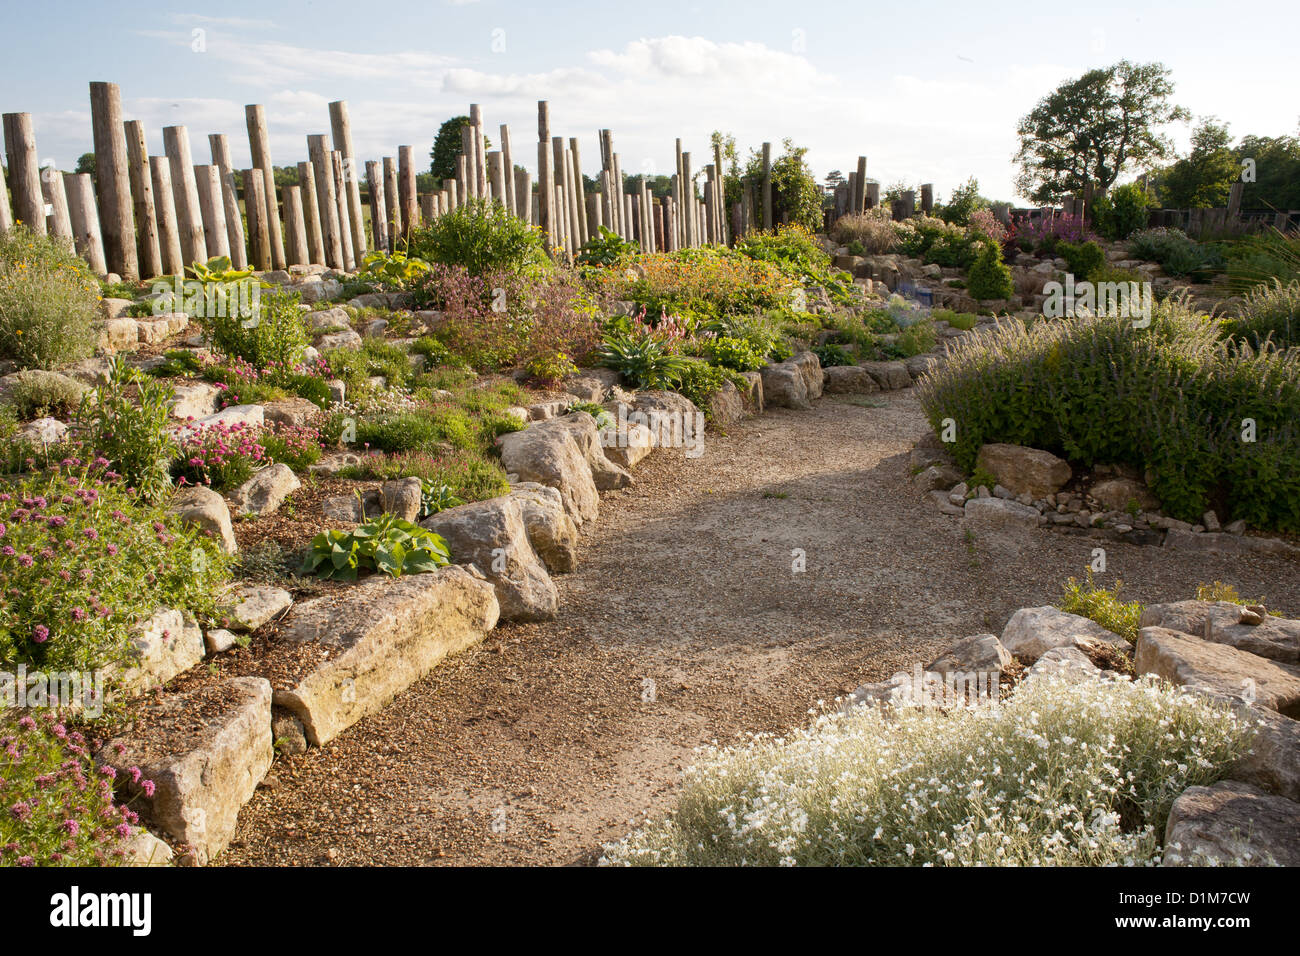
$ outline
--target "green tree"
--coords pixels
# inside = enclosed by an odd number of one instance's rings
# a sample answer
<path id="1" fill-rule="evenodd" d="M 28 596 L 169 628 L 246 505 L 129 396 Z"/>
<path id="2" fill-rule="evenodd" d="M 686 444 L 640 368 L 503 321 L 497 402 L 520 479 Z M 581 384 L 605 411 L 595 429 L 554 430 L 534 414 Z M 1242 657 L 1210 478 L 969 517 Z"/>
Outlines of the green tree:
<path id="1" fill-rule="evenodd" d="M 462 150 L 462 139 L 461 128 L 470 124 L 470 117 L 461 114 L 442 123 L 430 153 L 431 165 L 429 171 L 436 180 L 450 179 L 456 176 L 456 158 Z M 485 136 L 485 149 L 492 146 L 490 138 Z"/>
<path id="2" fill-rule="evenodd" d="M 808 148 L 795 146 L 791 138 L 783 140 L 783 154 L 772 163 L 771 172 L 773 214 L 775 223 L 796 223 L 814 231 L 819 230 L 823 224 L 821 187 L 804 159 Z M 762 177 L 762 156 L 760 151 L 752 150 L 742 178 L 756 187 L 756 196 L 761 195 Z"/>
<path id="3" fill-rule="evenodd" d="M 1300 208 L 1300 138 L 1295 136 L 1263 137 L 1250 135 L 1243 137 L 1235 152 L 1238 169 L 1244 171 L 1243 162 L 1251 159 L 1250 167 L 1253 171 L 1254 182 L 1244 176 L 1243 208 L 1268 208 L 1283 210 Z"/>
<path id="4" fill-rule="evenodd" d="M 89 173 L 92 177 L 92 181 L 97 183 L 96 166 L 96 158 L 94 152 L 88 152 L 83 154 L 78 158 L 74 173 L 81 174 Z"/>
<path id="5" fill-rule="evenodd" d="M 979 195 L 979 185 L 976 177 L 970 177 L 965 184 L 955 189 L 949 202 L 940 206 L 937 211 L 939 216 L 948 222 L 964 226 L 969 224 L 972 213 L 989 205 L 988 200 Z"/>
<path id="6" fill-rule="evenodd" d="M 1037 104 L 1018 124 L 1020 147 L 1015 158 L 1021 169 L 1016 181 L 1019 192 L 1041 203 L 1056 202 L 1083 189 L 1088 182 L 1107 190 L 1130 165 L 1146 168 L 1172 154 L 1172 143 L 1159 130 L 1171 121 L 1190 118 L 1186 110 L 1171 103 L 1173 88 L 1168 69 L 1159 63 L 1137 64 L 1124 60 L 1108 68 L 1092 70 L 1060 86 Z"/>
<path id="7" fill-rule="evenodd" d="M 1163 205 L 1170 208 L 1211 208 L 1226 206 L 1231 184 L 1240 177 L 1241 168 L 1231 146 L 1232 138 L 1226 124 L 1217 123 L 1214 117 L 1204 117 L 1193 132 L 1190 154 L 1171 165 L 1161 177 L 1160 195 Z"/>

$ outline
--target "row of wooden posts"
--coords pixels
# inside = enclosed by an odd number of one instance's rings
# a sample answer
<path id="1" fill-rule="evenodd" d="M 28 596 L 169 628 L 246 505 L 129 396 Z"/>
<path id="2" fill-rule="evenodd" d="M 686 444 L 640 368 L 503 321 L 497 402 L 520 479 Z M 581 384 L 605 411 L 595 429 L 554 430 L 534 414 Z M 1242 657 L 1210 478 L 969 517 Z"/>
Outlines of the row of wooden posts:
<path id="1" fill-rule="evenodd" d="M 741 200 L 728 206 L 724 193 L 721 145 L 715 145 L 698 195 L 692 155 L 676 140 L 676 166 L 670 196 L 654 198 L 644 176 L 630 190 L 610 129 L 599 130 L 600 191 L 585 190 L 578 139 L 551 135 L 549 103 L 538 102 L 537 182 L 515 165 L 509 127 L 500 125 L 500 149 L 486 151 L 482 110 L 472 104 L 453 178 L 443 180 L 435 193 L 417 194 L 415 146 L 399 145 L 396 156 L 364 163 L 371 226 L 367 228 L 346 100 L 329 103 L 331 134 L 307 135 L 308 160 L 297 164 L 298 184 L 276 189 L 264 106 L 248 104 L 245 117 L 253 167 L 235 171 L 226 134 L 209 134 L 210 164 L 194 164 L 186 126 L 163 128 L 164 156 L 148 156 L 143 123 L 123 119 L 119 85 L 93 81 L 89 86 L 96 176 L 40 168 L 30 113 L 3 113 L 3 132 L 13 203 L 0 187 L 0 233 L 19 220 L 38 233 L 67 238 L 98 275 L 113 273 L 127 279 L 179 274 L 190 264 L 227 255 L 235 268 L 282 269 L 295 264 L 320 264 L 351 272 L 371 248 L 395 252 L 414 226 L 477 199 L 497 204 L 543 230 L 553 254 L 571 257 L 604 227 L 652 252 L 730 242 L 735 236 L 773 225 L 770 143 L 763 143 L 761 184 L 744 188 Z"/>

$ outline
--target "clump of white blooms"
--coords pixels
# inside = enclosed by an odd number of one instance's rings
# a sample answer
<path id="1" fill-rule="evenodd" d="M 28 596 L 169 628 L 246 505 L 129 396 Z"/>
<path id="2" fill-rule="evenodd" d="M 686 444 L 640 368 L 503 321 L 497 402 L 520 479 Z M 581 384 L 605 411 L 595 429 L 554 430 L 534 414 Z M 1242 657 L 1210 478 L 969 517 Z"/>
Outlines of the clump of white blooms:
<path id="1" fill-rule="evenodd" d="M 788 738 L 759 736 L 738 747 L 704 749 L 686 774 L 675 811 L 605 849 L 604 865 L 1156 865 L 1170 804 L 1186 787 L 1214 782 L 1248 746 L 1253 731 L 1226 706 L 1147 680 L 1076 680 L 1058 674 L 1026 681 L 1005 703 L 943 711 L 916 707 L 862 706 L 847 714 L 827 713 Z"/>

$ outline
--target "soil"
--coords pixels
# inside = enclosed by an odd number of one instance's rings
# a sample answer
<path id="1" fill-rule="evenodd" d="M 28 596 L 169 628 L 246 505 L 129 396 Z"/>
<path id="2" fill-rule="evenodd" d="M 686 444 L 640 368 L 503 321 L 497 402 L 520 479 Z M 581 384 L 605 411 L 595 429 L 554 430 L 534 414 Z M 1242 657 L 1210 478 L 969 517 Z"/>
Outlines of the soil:
<path id="1" fill-rule="evenodd" d="M 777 410 L 711 435 L 702 459 L 662 450 L 640 464 L 635 487 L 603 496 L 597 526 L 586 531 L 579 569 L 558 577 L 561 614 L 553 623 L 499 626 L 482 644 L 442 664 L 379 714 L 364 719 L 323 748 L 280 759 L 240 818 L 234 841 L 218 862 L 227 865 L 589 864 L 649 812 L 667 809 L 694 748 L 756 732 L 784 732 L 807 723 L 810 711 L 866 683 L 923 665 L 960 637 L 1001 629 L 1016 608 L 1055 603 L 1068 576 L 1082 577 L 1098 541 L 1041 530 L 1012 537 L 969 535 L 910 482 L 908 452 L 927 427 L 911 390 L 863 399 L 829 396 L 808 413 Z M 1100 585 L 1125 580 L 1124 599 L 1148 602 L 1193 598 L 1198 583 L 1221 579 L 1293 616 L 1300 608 L 1300 578 L 1295 560 L 1272 555 L 1222 556 L 1105 542 L 1109 573 L 1094 576 Z"/>

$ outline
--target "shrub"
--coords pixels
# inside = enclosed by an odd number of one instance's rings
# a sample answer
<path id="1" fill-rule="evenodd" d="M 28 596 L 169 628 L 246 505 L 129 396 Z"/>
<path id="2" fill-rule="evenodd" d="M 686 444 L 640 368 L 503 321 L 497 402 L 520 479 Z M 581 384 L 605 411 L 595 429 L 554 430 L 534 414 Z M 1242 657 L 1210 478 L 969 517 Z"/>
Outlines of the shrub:
<path id="1" fill-rule="evenodd" d="M 385 452 L 432 451 L 444 438 L 444 431 L 429 412 L 414 411 L 383 414 L 359 419 L 356 423 L 356 442 Z"/>
<path id="2" fill-rule="evenodd" d="M 970 331 L 977 323 L 978 317 L 969 313 L 958 313 L 950 309 L 934 309 L 931 314 L 931 318 L 935 321 L 946 321 L 949 326 L 964 331 Z"/>
<path id="3" fill-rule="evenodd" d="M 276 423 L 261 432 L 258 439 L 264 450 L 267 461 L 285 464 L 296 472 L 304 471 L 320 459 L 322 452 L 319 432 L 310 426 Z"/>
<path id="4" fill-rule="evenodd" d="M 182 527 L 175 517 L 129 493 L 102 458 L 88 467 L 71 458 L 67 463 L 5 486 L 0 496 L 0 587 L 0 663 L 8 670 L 20 663 L 40 670 L 87 671 L 128 660 L 131 646 L 128 630 L 160 605 L 189 611 L 201 617 L 213 613 L 213 594 L 226 577 L 227 560 L 214 542 L 193 529 Z"/>
<path id="5" fill-rule="evenodd" d="M 1131 183 L 1116 188 L 1094 202 L 1092 213 L 1094 225 L 1100 234 L 1110 240 L 1125 240 L 1133 233 L 1146 227 L 1149 217 L 1149 207 L 1154 203 L 1139 183 Z"/>
<path id="6" fill-rule="evenodd" d="M 981 708 L 857 707 L 850 715 L 827 715 L 787 737 L 760 736 L 742 745 L 706 751 L 686 773 L 673 813 L 606 848 L 602 863 L 629 865 L 1010 865 L 1155 865 L 1171 803 L 1185 788 L 1220 780 L 1250 740 L 1250 733 L 1228 707 L 1146 681 L 1077 681 L 1055 675 L 1023 683 L 1007 703 Z"/>
<path id="7" fill-rule="evenodd" d="M 1300 279 L 1300 233 L 1286 233 L 1271 227 L 1266 231 L 1243 237 L 1235 242 L 1225 245 L 1229 278 L 1233 287 L 1246 292 L 1258 284 L 1271 284 L 1276 281 L 1287 285 Z"/>
<path id="8" fill-rule="evenodd" d="M 525 369 L 531 378 L 540 384 L 550 386 L 557 384 L 566 378 L 577 373 L 579 369 L 569 357 L 562 352 L 552 352 L 532 356 L 525 365 Z"/>
<path id="9" fill-rule="evenodd" d="M 1037 218 L 1022 217 L 1015 222 L 1015 243 L 1022 251 L 1033 252 L 1041 255 L 1054 253 L 1060 241 L 1074 242 L 1085 241 L 1091 237 L 1081 216 L 1050 216 Z"/>
<path id="10" fill-rule="evenodd" d="M 421 501 L 419 513 L 419 519 L 424 519 L 447 509 L 466 503 L 456 495 L 450 486 L 425 479 L 421 482 Z"/>
<path id="11" fill-rule="evenodd" d="M 812 350 L 817 357 L 822 367 L 846 366 L 852 364 L 851 355 L 841 346 L 834 343 L 827 343 L 820 346 L 816 346 Z"/>
<path id="12" fill-rule="evenodd" d="M 698 346 L 699 354 L 712 364 L 739 372 L 758 370 L 766 365 L 768 349 L 757 347 L 750 339 L 723 335 L 702 340 Z"/>
<path id="13" fill-rule="evenodd" d="M 1091 281 L 1095 273 L 1104 268 L 1107 263 L 1105 253 L 1096 242 L 1090 241 L 1077 244 L 1063 241 L 1058 244 L 1057 254 L 1066 261 L 1068 271 L 1078 279 Z"/>
<path id="14" fill-rule="evenodd" d="M 1061 610 L 1087 618 L 1133 643 L 1137 641 L 1142 605 L 1138 602 L 1122 603 L 1118 597 L 1123 583 L 1117 580 L 1112 590 L 1094 585 L 1091 569 L 1087 572 L 1086 582 L 1082 583 L 1071 577 L 1065 587 L 1065 593 L 1059 606 Z"/>
<path id="15" fill-rule="evenodd" d="M 1197 601 L 1221 602 L 1228 602 L 1245 606 L 1250 605 L 1264 605 L 1264 599 L 1257 599 L 1243 598 L 1235 586 L 1216 580 L 1211 584 L 1198 584 L 1196 596 Z"/>
<path id="16" fill-rule="evenodd" d="M 99 315 L 99 283 L 66 241 L 52 236 L 38 236 L 21 223 L 0 237 L 0 357 L 15 361 L 22 368 L 52 369 L 85 358 L 93 352 L 97 337 L 95 322 Z"/>
<path id="17" fill-rule="evenodd" d="M 481 455 L 461 450 L 452 450 L 433 454 L 419 452 L 388 455 L 373 454 L 364 456 L 360 464 L 343 469 L 339 476 L 356 480 L 396 480 L 413 476 L 429 482 L 448 486 L 456 496 L 466 501 L 478 501 L 500 496 L 509 492 L 509 484 L 499 462 L 485 458 Z"/>
<path id="18" fill-rule="evenodd" d="M 78 730 L 68 730 L 51 711 L 44 711 L 40 718 L 0 713 L 0 807 L 0 866 L 110 866 L 125 863 L 125 845 L 138 825 L 138 817 L 128 806 L 115 803 L 112 768 L 97 768 L 91 744 Z M 138 767 L 131 771 L 148 797 L 154 793 L 154 782 L 140 778 Z"/>
<path id="19" fill-rule="evenodd" d="M 970 270 L 968 281 L 968 290 L 971 296 L 978 300 L 1001 300 L 1009 298 L 1015 290 L 1010 271 L 1003 261 L 1000 247 L 991 243 L 985 243 Z"/>
<path id="20" fill-rule="evenodd" d="M 171 472 L 180 484 L 196 484 L 208 486 L 218 491 L 230 491 L 251 478 L 254 472 L 267 462 L 266 450 L 260 442 L 261 429 L 246 422 L 241 421 L 232 423 L 218 422 L 188 430 L 182 439 L 178 459 Z"/>
<path id="21" fill-rule="evenodd" d="M 17 416 L 25 420 L 51 415 L 65 419 L 78 409 L 82 398 L 89 389 L 83 383 L 65 376 L 39 369 L 30 369 L 15 373 L 3 396 L 4 403 L 13 408 Z"/>
<path id="22" fill-rule="evenodd" d="M 597 353 L 602 365 L 617 370 L 638 389 L 670 389 L 680 381 L 685 369 L 684 359 L 672 352 L 660 339 L 650 336 L 635 337 L 629 333 L 613 332 L 605 337 L 604 343 Z"/>
<path id="23" fill-rule="evenodd" d="M 1166 273 L 1172 276 L 1184 276 L 1216 264 L 1216 256 L 1209 250 L 1202 247 L 1180 230 L 1162 227 L 1135 232 L 1129 239 L 1130 252 L 1136 258 L 1158 262 Z"/>
<path id="24" fill-rule="evenodd" d="M 1271 286 L 1260 286 L 1245 295 L 1239 309 L 1239 315 L 1226 321 L 1229 334 L 1246 342 L 1253 348 L 1262 348 L 1264 342 L 1270 340 L 1278 348 L 1288 348 L 1300 345 L 1300 280 L 1284 285 L 1277 279 Z"/>
<path id="25" fill-rule="evenodd" d="M 1170 515 L 1195 522 L 1211 507 L 1258 527 L 1300 531 L 1300 357 L 1230 345 L 1219 340 L 1219 326 L 1190 311 L 1182 300 L 1169 299 L 1154 308 L 1150 328 L 1138 329 L 1126 317 L 1068 318 L 1026 327 L 1020 320 L 1005 321 L 997 331 L 973 334 L 950 350 L 947 363 L 918 383 L 918 394 L 934 428 L 950 417 L 956 422 L 956 441 L 951 448 L 961 468 L 969 470 L 982 443 L 1002 442 L 1044 449 L 1089 467 L 1100 462 L 1126 463 L 1151 472 L 1151 487 Z M 1250 419 L 1253 440 L 1243 440 L 1243 421 Z"/>
<path id="26" fill-rule="evenodd" d="M 896 345 L 904 357 L 910 357 L 928 352 L 934 348 L 937 340 L 937 334 L 933 321 L 927 320 L 921 320 L 913 323 L 902 330 L 899 334 Z"/>
<path id="27" fill-rule="evenodd" d="M 299 305 L 300 299 L 298 293 L 280 289 L 262 291 L 254 316 L 245 318 L 232 309 L 225 315 L 204 315 L 196 317 L 210 337 L 214 349 L 226 356 L 243 360 L 258 370 L 274 367 L 293 368 L 301 362 L 303 352 L 309 341 Z"/>
<path id="28" fill-rule="evenodd" d="M 500 204 L 482 199 L 471 199 L 459 207 L 415 228 L 408 241 L 408 254 L 429 262 L 462 267 L 472 276 L 478 277 L 493 273 L 519 274 L 544 268 L 547 262 L 542 231 L 508 212 Z"/>
<path id="29" fill-rule="evenodd" d="M 712 398 L 724 385 L 728 380 L 728 374 L 725 370 L 697 359 L 687 359 L 683 361 L 680 378 L 675 390 L 690 400 L 699 408 L 707 412 Z"/>
<path id="30" fill-rule="evenodd" d="M 638 258 L 636 271 L 620 272 L 612 269 L 601 278 L 615 298 L 631 300 L 652 316 L 687 312 L 712 320 L 726 314 L 748 314 L 758 309 L 778 308 L 788 303 L 799 284 L 782 273 L 775 263 L 730 250 L 707 248 L 646 255 Z M 759 244 L 758 236 L 747 236 L 745 246 L 755 252 L 762 251 L 777 259 L 782 248 Z"/>
<path id="31" fill-rule="evenodd" d="M 146 377 L 127 363 L 123 355 L 115 359 L 109 382 L 85 397 L 76 417 L 76 423 L 83 442 L 93 452 L 106 458 L 121 475 L 128 486 L 135 488 L 145 500 L 158 501 L 171 490 L 170 466 L 176 449 L 176 443 L 171 430 L 171 405 L 175 390 L 166 384 Z"/>
<path id="32" fill-rule="evenodd" d="M 348 533 L 337 530 L 324 531 L 314 538 L 301 570 L 301 574 L 312 574 L 325 579 L 356 580 L 360 573 L 380 572 L 396 578 L 404 574 L 429 573 L 450 563 L 450 553 L 444 540 L 439 536 L 393 514 L 385 514 L 367 521 Z"/>
<path id="33" fill-rule="evenodd" d="M 627 261 L 639 251 L 638 243 L 625 240 L 606 226 L 602 225 L 598 231 L 598 235 L 590 237 L 580 250 L 577 260 L 581 265 L 596 266 L 612 266 Z"/>

